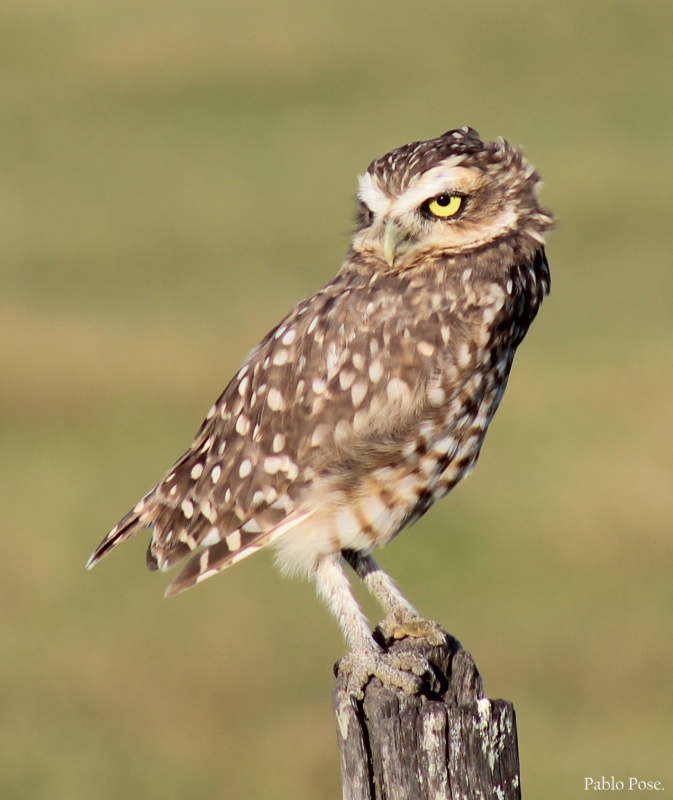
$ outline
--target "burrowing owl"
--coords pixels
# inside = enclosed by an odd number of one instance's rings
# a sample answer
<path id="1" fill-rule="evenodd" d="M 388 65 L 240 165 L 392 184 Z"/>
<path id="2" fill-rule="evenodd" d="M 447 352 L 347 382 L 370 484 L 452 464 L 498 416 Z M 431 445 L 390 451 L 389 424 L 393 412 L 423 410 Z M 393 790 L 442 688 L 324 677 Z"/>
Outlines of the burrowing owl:
<path id="1" fill-rule="evenodd" d="M 520 151 L 504 141 L 482 142 L 474 130 L 464 127 L 430 140 L 407 144 L 372 162 L 359 182 L 356 228 L 344 265 L 333 280 L 294 308 L 255 348 L 208 413 L 191 446 L 162 479 L 102 540 L 88 566 L 140 529 L 154 529 L 146 560 L 151 569 L 168 569 L 192 555 L 166 594 L 181 592 L 273 542 L 283 570 L 309 574 L 343 630 L 350 652 L 343 663 L 352 673 L 356 693 L 369 675 L 414 690 L 419 664 L 402 662 L 379 648 L 353 596 L 343 568 L 347 561 L 386 610 L 383 629 L 392 635 L 436 635 L 433 624 L 420 619 L 370 554 L 416 520 L 472 470 L 489 424 L 503 396 L 514 354 L 550 286 L 543 241 L 553 217 L 537 203 L 538 175 Z"/>

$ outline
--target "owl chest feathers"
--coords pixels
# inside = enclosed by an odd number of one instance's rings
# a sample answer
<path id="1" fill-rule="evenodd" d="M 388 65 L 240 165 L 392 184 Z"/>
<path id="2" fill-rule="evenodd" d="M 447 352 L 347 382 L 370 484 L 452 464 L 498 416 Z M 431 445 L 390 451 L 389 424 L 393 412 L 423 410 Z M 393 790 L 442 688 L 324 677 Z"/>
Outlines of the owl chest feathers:
<path id="1" fill-rule="evenodd" d="M 325 499 L 324 513 L 312 521 L 312 545 L 327 553 L 346 548 L 367 551 L 390 540 L 460 481 L 474 467 L 489 424 L 503 395 L 515 351 L 546 292 L 542 255 L 530 264 L 512 267 L 502 280 L 487 280 L 466 268 L 458 273 L 411 276 L 380 283 L 380 294 L 353 289 L 348 320 L 340 322 L 340 336 L 330 341 L 324 355 L 328 386 L 333 390 L 326 409 L 332 422 L 321 421 L 325 433 L 320 451 L 309 460 L 312 478 L 310 492 L 313 501 L 316 492 Z M 288 553 L 298 537 L 290 536 L 281 545 L 285 564 L 298 561 Z M 365 375 L 369 386 L 352 394 Z"/>

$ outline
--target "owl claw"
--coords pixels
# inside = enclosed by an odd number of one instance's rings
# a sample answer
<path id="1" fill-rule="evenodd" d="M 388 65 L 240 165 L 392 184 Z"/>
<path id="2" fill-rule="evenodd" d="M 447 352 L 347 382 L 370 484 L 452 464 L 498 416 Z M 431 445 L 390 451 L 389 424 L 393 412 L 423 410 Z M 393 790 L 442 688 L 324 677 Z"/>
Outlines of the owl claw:
<path id="1" fill-rule="evenodd" d="M 423 686 L 423 676 L 433 673 L 427 660 L 418 654 L 410 652 L 396 653 L 371 651 L 364 653 L 350 653 L 338 663 L 338 671 L 348 675 L 346 690 L 358 700 L 362 700 L 364 696 L 364 688 L 371 677 L 376 677 L 386 686 L 399 688 L 409 694 L 417 694 Z"/>
<path id="2" fill-rule="evenodd" d="M 431 620 L 426 620 L 419 617 L 398 618 L 388 617 L 379 624 L 378 629 L 385 641 L 393 641 L 409 637 L 427 640 L 432 646 L 439 646 L 446 641 L 446 632 L 439 624 Z"/>

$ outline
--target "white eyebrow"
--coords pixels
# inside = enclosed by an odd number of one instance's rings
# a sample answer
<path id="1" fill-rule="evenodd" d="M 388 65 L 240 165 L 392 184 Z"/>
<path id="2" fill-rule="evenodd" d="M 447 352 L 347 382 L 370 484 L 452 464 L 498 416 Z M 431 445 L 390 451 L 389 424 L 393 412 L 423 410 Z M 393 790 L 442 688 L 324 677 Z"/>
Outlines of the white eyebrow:
<path id="1" fill-rule="evenodd" d="M 463 156 L 453 156 L 424 173 L 405 191 L 398 198 L 390 198 L 382 189 L 377 178 L 368 172 L 359 177 L 358 197 L 377 216 L 383 217 L 391 211 L 394 205 L 395 213 L 405 214 L 416 209 L 426 200 L 444 193 L 461 192 L 469 193 L 474 185 L 475 175 L 474 171 L 461 165 L 463 160 Z"/>
<path id="2" fill-rule="evenodd" d="M 377 182 L 371 174 L 367 172 L 358 177 L 358 199 L 365 203 L 370 210 L 377 216 L 384 216 L 389 210 L 392 200 L 382 190 Z"/>

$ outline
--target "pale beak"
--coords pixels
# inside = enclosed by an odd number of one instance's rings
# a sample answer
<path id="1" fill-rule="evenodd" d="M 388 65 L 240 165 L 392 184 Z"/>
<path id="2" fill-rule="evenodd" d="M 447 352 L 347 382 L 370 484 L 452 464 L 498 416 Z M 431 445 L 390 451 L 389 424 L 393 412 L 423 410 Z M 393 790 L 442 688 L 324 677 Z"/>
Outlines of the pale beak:
<path id="1" fill-rule="evenodd" d="M 380 238 L 383 255 L 389 266 L 392 267 L 396 256 L 400 250 L 400 246 L 405 241 L 405 232 L 395 221 L 389 220 L 384 223 L 383 233 Z"/>

